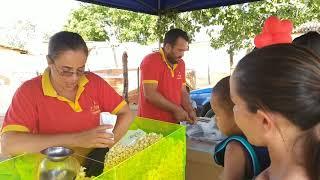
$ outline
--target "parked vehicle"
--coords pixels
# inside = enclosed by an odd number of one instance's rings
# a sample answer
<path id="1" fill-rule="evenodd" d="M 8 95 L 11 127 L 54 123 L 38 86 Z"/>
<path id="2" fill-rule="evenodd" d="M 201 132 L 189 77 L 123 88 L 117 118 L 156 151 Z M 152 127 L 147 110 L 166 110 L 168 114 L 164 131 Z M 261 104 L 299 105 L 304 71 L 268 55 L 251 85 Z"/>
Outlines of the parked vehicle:
<path id="1" fill-rule="evenodd" d="M 195 90 L 190 91 L 190 98 L 194 101 L 196 102 L 197 106 L 197 116 L 205 117 L 209 117 L 210 118 L 214 116 L 214 112 L 212 111 L 210 103 L 211 95 L 213 88 L 209 87 L 211 88 L 203 88 Z"/>

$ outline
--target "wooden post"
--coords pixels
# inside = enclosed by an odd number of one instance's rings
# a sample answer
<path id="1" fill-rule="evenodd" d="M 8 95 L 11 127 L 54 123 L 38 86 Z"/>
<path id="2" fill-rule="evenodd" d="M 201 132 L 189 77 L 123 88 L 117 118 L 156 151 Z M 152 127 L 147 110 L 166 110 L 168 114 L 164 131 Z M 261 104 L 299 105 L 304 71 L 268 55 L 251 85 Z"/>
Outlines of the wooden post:
<path id="1" fill-rule="evenodd" d="M 138 96 L 140 92 L 140 69 L 139 68 L 141 67 L 138 67 L 137 70 L 137 83 L 138 87 L 137 85 L 138 89 L 137 87 L 138 92 Z"/>
<path id="2" fill-rule="evenodd" d="M 122 56 L 123 72 L 123 77 L 124 81 L 123 86 L 124 84 L 123 89 L 123 98 L 127 101 L 125 102 L 129 103 L 128 100 L 128 56 L 126 51 L 124 51 Z"/>

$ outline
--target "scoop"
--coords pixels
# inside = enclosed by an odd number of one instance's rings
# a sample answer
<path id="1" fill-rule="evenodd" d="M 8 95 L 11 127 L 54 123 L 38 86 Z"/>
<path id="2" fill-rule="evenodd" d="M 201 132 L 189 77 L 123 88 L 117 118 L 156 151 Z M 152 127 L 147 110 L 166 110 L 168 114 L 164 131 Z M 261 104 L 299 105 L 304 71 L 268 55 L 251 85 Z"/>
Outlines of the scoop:
<path id="1" fill-rule="evenodd" d="M 55 161 L 61 161 L 65 159 L 74 153 L 73 150 L 65 147 L 59 146 L 53 146 L 55 147 L 50 147 L 45 149 L 41 151 L 41 153 L 47 156 L 50 160 Z"/>

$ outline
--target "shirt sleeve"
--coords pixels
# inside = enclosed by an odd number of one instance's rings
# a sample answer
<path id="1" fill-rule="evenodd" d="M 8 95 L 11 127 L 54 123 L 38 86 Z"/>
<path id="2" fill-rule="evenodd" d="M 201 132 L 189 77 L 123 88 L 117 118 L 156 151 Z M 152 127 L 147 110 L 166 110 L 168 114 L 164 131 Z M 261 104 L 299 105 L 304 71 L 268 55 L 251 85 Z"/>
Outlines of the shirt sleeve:
<path id="1" fill-rule="evenodd" d="M 146 57 L 145 57 L 142 62 L 140 66 L 141 73 L 141 77 L 142 83 L 158 83 L 159 79 L 160 79 L 160 75 L 159 66 L 157 68 L 157 61 L 153 61 L 152 57 L 153 58 L 157 58 L 156 55 L 150 55 Z"/>
<path id="2" fill-rule="evenodd" d="M 1 129 L 1 132 L 15 131 L 28 132 L 32 132 L 32 133 L 36 131 L 37 112 L 35 95 L 32 92 L 32 86 L 29 85 L 25 83 L 20 87 L 18 88 L 13 97 L 12 102 L 8 109 L 4 119 L 3 125 Z"/>
<path id="3" fill-rule="evenodd" d="M 117 114 L 127 103 L 108 83 L 101 78 L 99 77 L 97 80 L 98 85 L 99 83 L 98 90 L 98 98 L 102 105 L 102 109 L 100 109 L 104 112 L 109 112 L 113 114 Z"/>

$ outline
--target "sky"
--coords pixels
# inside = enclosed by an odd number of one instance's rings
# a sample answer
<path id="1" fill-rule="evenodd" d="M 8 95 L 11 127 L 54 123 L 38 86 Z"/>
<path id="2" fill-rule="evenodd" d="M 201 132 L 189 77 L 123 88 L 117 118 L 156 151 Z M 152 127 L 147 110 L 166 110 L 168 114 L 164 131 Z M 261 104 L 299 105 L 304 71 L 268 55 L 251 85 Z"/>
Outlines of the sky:
<path id="1" fill-rule="evenodd" d="M 48 32 L 57 31 L 61 30 L 63 26 L 66 22 L 68 18 L 68 16 L 72 9 L 79 7 L 80 2 L 73 0 L 5 0 L 0 3 L 0 27 L 4 28 L 9 27 L 13 24 L 20 20 L 24 21 L 27 20 L 34 24 L 40 31 L 44 32 Z"/>

